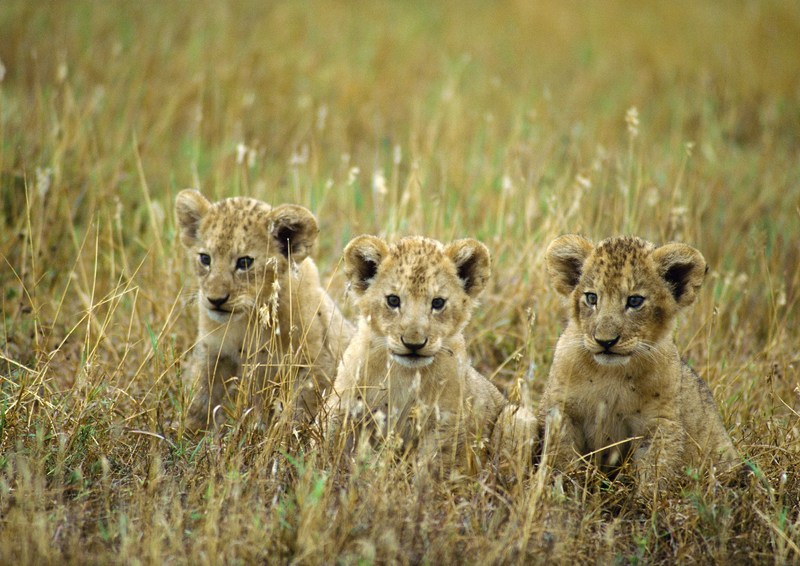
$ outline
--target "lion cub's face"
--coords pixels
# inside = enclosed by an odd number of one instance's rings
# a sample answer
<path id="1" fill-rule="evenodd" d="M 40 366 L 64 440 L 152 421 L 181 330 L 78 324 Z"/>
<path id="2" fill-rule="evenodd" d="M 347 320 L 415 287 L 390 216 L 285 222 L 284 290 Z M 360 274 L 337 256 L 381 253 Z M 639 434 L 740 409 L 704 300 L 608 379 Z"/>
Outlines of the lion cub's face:
<path id="1" fill-rule="evenodd" d="M 488 249 L 478 241 L 469 239 L 458 240 L 446 246 L 437 241 L 420 237 L 406 237 L 391 245 L 379 238 L 365 235 L 350 241 L 344 252 L 345 270 L 351 288 L 358 297 L 358 307 L 375 337 L 381 339 L 387 350 L 391 360 L 404 367 L 419 368 L 429 365 L 442 352 L 448 352 L 448 339 L 461 334 L 471 315 L 476 299 L 484 288 L 490 274 L 490 259 Z"/>
<path id="2" fill-rule="evenodd" d="M 658 247 L 639 238 L 626 236 L 606 239 L 596 246 L 580 236 L 569 235 L 558 238 L 551 243 L 546 254 L 547 268 L 558 292 L 567 297 L 570 305 L 570 320 L 580 328 L 583 349 L 600 365 L 624 365 L 635 359 L 646 362 L 657 342 L 672 339 L 670 334 L 677 311 L 693 302 L 706 273 L 706 263 L 700 252 L 685 244 L 673 243 Z"/>
<path id="3" fill-rule="evenodd" d="M 241 318 L 273 293 L 272 282 L 289 268 L 289 256 L 294 261 L 300 261 L 307 256 L 318 232 L 316 221 L 308 209 L 294 205 L 283 205 L 273 208 L 268 204 L 254 199 L 242 197 L 231 198 L 212 203 L 197 191 L 188 189 L 180 192 L 176 199 L 176 217 L 182 244 L 191 253 L 199 282 L 198 302 L 201 310 L 212 322 L 221 323 Z"/>

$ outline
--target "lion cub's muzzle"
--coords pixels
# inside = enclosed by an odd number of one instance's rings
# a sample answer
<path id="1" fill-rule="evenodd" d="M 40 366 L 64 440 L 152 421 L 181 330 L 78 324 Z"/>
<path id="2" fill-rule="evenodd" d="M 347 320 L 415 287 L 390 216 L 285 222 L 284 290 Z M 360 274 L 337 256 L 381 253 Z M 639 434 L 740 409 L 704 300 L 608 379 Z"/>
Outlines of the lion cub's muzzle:
<path id="1" fill-rule="evenodd" d="M 230 295 L 228 294 L 223 297 L 214 298 L 207 296 L 206 299 L 212 306 L 213 310 L 228 310 L 223 308 L 223 307 L 230 297 Z"/>
<path id="2" fill-rule="evenodd" d="M 238 313 L 235 308 L 234 301 L 230 301 L 230 294 L 218 297 L 204 296 L 204 300 L 201 301 L 207 315 L 212 321 L 219 323 L 225 323 L 230 319 L 235 318 Z"/>
<path id="3" fill-rule="evenodd" d="M 413 368 L 419 368 L 424 367 L 432 363 L 437 350 L 430 342 L 428 338 L 407 340 L 401 335 L 400 340 L 401 347 L 396 347 L 390 348 L 391 358 L 396 362 L 403 366 Z"/>
<path id="4" fill-rule="evenodd" d="M 601 336 L 594 334 L 591 338 L 585 337 L 584 341 L 588 350 L 592 354 L 595 361 L 602 365 L 623 365 L 627 364 L 631 356 L 631 352 L 625 351 L 619 344 L 621 337 L 619 334 L 613 337 Z"/>

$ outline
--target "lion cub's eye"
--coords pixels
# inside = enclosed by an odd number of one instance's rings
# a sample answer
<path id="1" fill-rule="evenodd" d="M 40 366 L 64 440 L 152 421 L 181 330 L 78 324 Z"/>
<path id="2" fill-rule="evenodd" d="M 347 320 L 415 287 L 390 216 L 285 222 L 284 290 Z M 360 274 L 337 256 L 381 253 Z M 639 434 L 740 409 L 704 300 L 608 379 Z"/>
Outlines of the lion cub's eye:
<path id="1" fill-rule="evenodd" d="M 637 295 L 627 297 L 627 302 L 626 304 L 627 308 L 631 308 L 636 309 L 642 306 L 645 300 L 644 297 Z"/>
<path id="2" fill-rule="evenodd" d="M 211 258 L 210 255 L 204 253 L 200 253 L 199 256 L 199 260 L 202 266 L 210 266 L 211 262 Z"/>
<path id="3" fill-rule="evenodd" d="M 237 259 L 236 265 L 236 269 L 241 271 L 245 271 L 251 267 L 254 261 L 253 257 L 245 256 L 246 257 L 241 257 Z"/>
<path id="4" fill-rule="evenodd" d="M 399 308 L 401 304 L 401 299 L 396 295 L 391 294 L 386 297 L 387 305 L 392 308 Z"/>
<path id="5" fill-rule="evenodd" d="M 437 297 L 432 300 L 431 305 L 432 309 L 438 311 L 442 310 L 444 308 L 446 301 L 446 299 L 439 297 Z"/>
<path id="6" fill-rule="evenodd" d="M 585 293 L 585 301 L 587 305 L 592 306 L 596 306 L 598 297 L 595 293 L 594 293 L 589 292 Z"/>

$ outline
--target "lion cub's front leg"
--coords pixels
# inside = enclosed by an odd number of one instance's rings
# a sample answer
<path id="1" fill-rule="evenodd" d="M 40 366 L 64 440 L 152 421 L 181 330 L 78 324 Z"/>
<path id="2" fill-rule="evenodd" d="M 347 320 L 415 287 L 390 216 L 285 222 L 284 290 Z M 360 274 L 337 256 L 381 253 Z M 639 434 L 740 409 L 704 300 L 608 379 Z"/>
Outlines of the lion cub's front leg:
<path id="1" fill-rule="evenodd" d="M 580 428 L 569 414 L 558 407 L 553 407 L 548 412 L 545 417 L 541 434 L 543 446 L 542 451 L 542 463 L 551 465 L 554 469 L 566 471 L 576 459 L 583 453 L 586 443 L 585 436 Z"/>
<path id="2" fill-rule="evenodd" d="M 540 447 L 540 439 L 537 433 L 538 424 L 535 416 L 524 407 L 507 404 L 501 410 L 495 421 L 491 436 L 491 444 L 493 453 L 504 462 L 511 462 L 528 463 L 533 461 L 534 455 L 539 453 Z"/>
<path id="3" fill-rule="evenodd" d="M 638 479 L 638 488 L 640 492 L 646 492 L 658 487 L 677 473 L 684 458 L 683 447 L 687 439 L 684 427 L 677 421 L 666 418 L 657 418 L 650 424 L 648 432 L 633 454 L 632 459 L 635 474 Z"/>
<path id="4" fill-rule="evenodd" d="M 189 397 L 189 406 L 186 425 L 189 430 L 197 431 L 213 427 L 216 407 L 220 406 L 226 397 L 228 384 L 239 373 L 240 367 L 238 361 L 222 354 L 211 355 L 205 344 L 200 344 L 195 349 L 186 384 Z"/>

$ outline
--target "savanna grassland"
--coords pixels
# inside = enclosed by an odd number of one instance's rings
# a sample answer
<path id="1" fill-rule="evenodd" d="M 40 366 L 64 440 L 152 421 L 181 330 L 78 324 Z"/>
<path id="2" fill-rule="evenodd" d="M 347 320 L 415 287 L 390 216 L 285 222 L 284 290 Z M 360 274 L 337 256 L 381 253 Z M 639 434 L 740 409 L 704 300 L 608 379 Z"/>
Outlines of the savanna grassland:
<path id="1" fill-rule="evenodd" d="M 0 501 L 0 563 L 248 564 L 253 563 L 799 563 L 800 553 L 800 4 L 794 1 L 562 2 L 59 2 L 4 0 L 0 5 Z M 321 230 L 315 258 L 335 300 L 353 317 L 340 268 L 341 249 L 353 236 L 367 232 L 393 237 L 420 233 L 444 240 L 468 236 L 483 240 L 493 253 L 493 280 L 466 332 L 473 363 L 512 399 L 534 408 L 541 394 L 564 315 L 546 276 L 542 257 L 548 241 L 563 233 L 580 232 L 594 239 L 631 232 L 656 242 L 685 241 L 701 250 L 711 267 L 697 303 L 682 316 L 675 336 L 681 352 L 709 384 L 730 434 L 752 473 L 743 486 L 724 486 L 706 474 L 690 474 L 675 488 L 643 502 L 623 482 L 603 483 L 594 473 L 566 479 L 520 466 L 516 479 L 501 481 L 490 471 L 433 485 L 413 481 L 406 467 L 379 453 L 364 456 L 345 473 L 288 426 L 256 425 L 242 407 L 217 434 L 195 438 L 179 425 L 187 402 L 179 382 L 195 337 L 194 283 L 172 219 L 174 196 L 184 187 L 197 187 L 212 198 L 236 195 L 306 205 L 319 217 Z"/>

